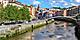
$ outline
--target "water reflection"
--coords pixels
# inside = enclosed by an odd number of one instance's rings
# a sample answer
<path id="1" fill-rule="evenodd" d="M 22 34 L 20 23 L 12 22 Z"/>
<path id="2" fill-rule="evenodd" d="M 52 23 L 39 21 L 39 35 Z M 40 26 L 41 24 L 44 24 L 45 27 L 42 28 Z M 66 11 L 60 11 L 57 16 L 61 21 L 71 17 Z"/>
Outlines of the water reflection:
<path id="1" fill-rule="evenodd" d="M 35 29 L 33 33 L 26 33 L 19 36 L 13 37 L 15 38 L 10 38 L 10 40 L 17 40 L 15 39 L 20 40 L 31 40 L 27 38 L 32 36 L 31 35 L 32 34 L 33 34 L 32 37 L 32 40 L 76 40 L 74 33 L 74 27 L 69 25 L 73 25 L 70 23 L 58 21 L 55 21 L 55 22 L 49 25 L 45 26 L 41 28 Z M 65 31 L 65 29 L 66 29 L 66 30 Z"/>

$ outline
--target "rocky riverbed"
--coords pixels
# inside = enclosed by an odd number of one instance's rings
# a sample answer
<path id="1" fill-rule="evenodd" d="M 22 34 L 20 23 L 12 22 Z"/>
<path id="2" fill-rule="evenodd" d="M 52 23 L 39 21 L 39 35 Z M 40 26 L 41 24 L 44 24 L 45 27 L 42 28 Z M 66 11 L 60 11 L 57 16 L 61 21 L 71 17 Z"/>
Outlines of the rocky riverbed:
<path id="1" fill-rule="evenodd" d="M 56 21 L 53 23 L 40 28 L 36 29 L 32 32 L 23 34 L 19 36 L 13 37 L 15 38 L 11 38 L 8 40 L 17 40 L 15 39 L 20 40 L 31 40 L 32 37 L 32 40 L 77 40 L 74 34 L 75 30 L 74 32 L 74 27 L 76 26 L 74 26 L 70 23 L 66 23 L 68 24 L 67 27 L 64 27 L 64 22 L 58 21 Z"/>

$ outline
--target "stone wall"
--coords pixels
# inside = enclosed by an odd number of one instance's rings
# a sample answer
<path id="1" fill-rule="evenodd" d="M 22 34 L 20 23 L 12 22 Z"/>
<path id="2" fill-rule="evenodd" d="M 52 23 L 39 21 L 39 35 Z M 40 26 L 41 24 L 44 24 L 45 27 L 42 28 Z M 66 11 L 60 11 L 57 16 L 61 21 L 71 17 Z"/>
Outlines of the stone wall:
<path id="1" fill-rule="evenodd" d="M 0 40 L 6 40 L 8 38 L 16 36 L 27 32 L 31 32 L 35 29 L 40 27 L 44 27 L 42 26 L 47 25 L 55 21 L 51 19 L 47 19 L 45 20 L 41 20 L 41 21 L 34 24 L 28 24 L 18 25 L 14 28 L 11 28 L 10 31 L 9 31 L 5 34 L 0 35 Z"/>

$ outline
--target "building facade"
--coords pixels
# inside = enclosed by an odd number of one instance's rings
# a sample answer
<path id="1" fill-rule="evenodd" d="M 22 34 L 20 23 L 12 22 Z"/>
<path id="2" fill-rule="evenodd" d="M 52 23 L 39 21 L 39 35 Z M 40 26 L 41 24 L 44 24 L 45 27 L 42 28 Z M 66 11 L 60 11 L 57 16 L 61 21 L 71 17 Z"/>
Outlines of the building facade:
<path id="1" fill-rule="evenodd" d="M 80 13 L 80 7 L 78 6 L 73 6 L 67 9 L 65 9 L 66 11 L 67 16 L 73 16 L 78 13 Z"/>
<path id="2" fill-rule="evenodd" d="M 4 7 L 8 5 L 8 4 L 11 5 L 19 7 L 23 7 L 21 3 L 16 0 L 0 0 L 0 4 L 4 5 L 2 6 Z"/>
<path id="3" fill-rule="evenodd" d="M 18 0 L 0 0 L 1 4 L 3 1 L 14 2 Z"/>

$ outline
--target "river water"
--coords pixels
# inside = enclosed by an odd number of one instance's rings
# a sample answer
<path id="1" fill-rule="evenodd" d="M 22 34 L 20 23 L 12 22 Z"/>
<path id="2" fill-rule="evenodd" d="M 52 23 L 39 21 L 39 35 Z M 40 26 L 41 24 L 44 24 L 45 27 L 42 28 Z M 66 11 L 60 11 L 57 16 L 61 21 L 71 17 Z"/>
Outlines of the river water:
<path id="1" fill-rule="evenodd" d="M 32 32 L 26 33 L 12 38 L 7 39 L 10 40 L 77 40 L 74 34 L 75 31 L 74 30 L 75 25 L 74 27 L 73 24 L 65 22 L 60 21 L 56 21 L 53 23 L 40 28 L 36 29 Z"/>

